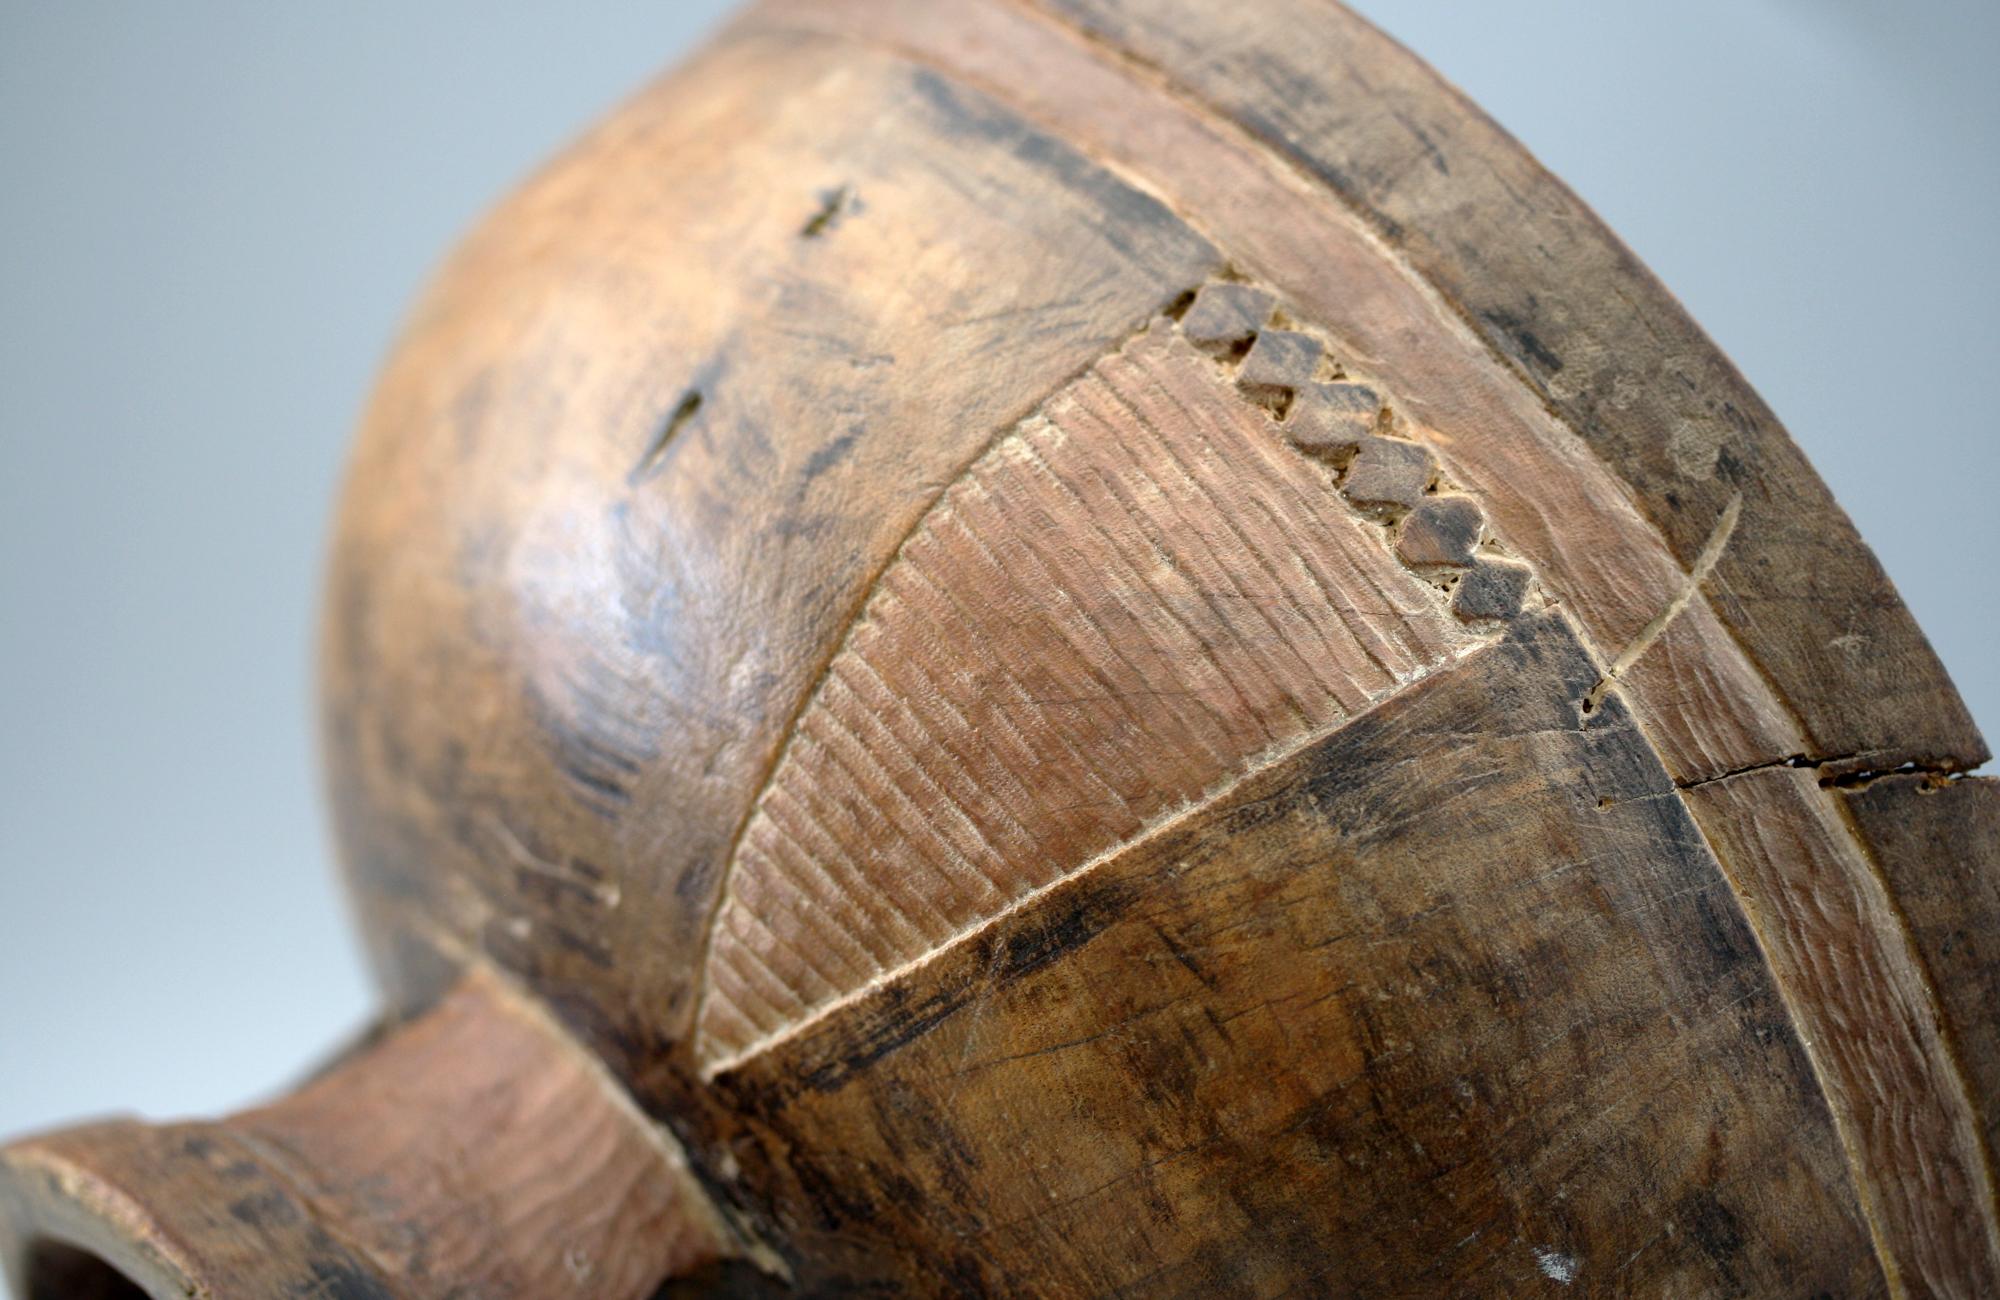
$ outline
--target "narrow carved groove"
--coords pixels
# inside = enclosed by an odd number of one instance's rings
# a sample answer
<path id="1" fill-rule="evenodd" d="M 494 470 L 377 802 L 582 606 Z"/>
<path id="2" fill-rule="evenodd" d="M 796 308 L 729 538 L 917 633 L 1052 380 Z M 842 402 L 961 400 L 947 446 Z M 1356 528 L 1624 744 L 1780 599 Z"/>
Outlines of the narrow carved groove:
<path id="1" fill-rule="evenodd" d="M 1266 289 L 1218 280 L 1046 403 L 954 482 L 899 551 L 799 719 L 730 859 L 697 1016 L 697 1056 L 712 1073 L 967 934 L 1234 778 L 1249 764 L 1349 718 L 1480 643 L 1521 609 L 1533 587 L 1526 568 L 1500 553 L 1477 503 L 1449 486 L 1411 427 Z"/>
<path id="2" fill-rule="evenodd" d="M 837 998 L 812 1007 L 807 1014 L 764 1031 L 728 1054 L 705 1057 L 702 1070 L 703 1078 L 711 1080 L 737 1069 L 766 1051 L 828 1020 L 882 988 L 889 987 L 931 961 L 1032 908 L 1036 901 L 1065 881 L 1172 832 L 1180 823 L 1264 772 L 1279 767 L 1317 745 L 1340 728 L 1338 724 L 1256 757 L 1223 785 L 1170 810 L 1073 869 L 1068 875 L 1044 881 L 944 943 L 914 954 L 899 965 L 841 992 Z M 747 1024 L 735 1006 L 717 1006 L 716 1016 Z"/>
<path id="3" fill-rule="evenodd" d="M 1682 587 L 1668 603 L 1615 658 L 1582 702 L 1582 713 L 1589 714 L 1600 705 L 1604 696 L 1621 674 L 1628 671 L 1695 599 L 1727 549 L 1740 517 L 1743 497 L 1738 493 L 1730 498 Z"/>

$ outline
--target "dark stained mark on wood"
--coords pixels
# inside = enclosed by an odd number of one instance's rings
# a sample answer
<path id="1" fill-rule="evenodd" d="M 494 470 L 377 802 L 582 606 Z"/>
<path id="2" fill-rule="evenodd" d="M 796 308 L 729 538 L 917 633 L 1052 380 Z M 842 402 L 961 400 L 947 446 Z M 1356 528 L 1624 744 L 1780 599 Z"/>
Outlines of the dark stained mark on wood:
<path id="1" fill-rule="evenodd" d="M 1003 937 L 996 965 L 998 979 L 1006 983 L 1043 968 L 1087 944 L 1133 901 L 1130 890 L 1109 889 L 1092 897 L 1072 899 L 1069 905 L 1052 909 L 1049 914 L 1026 917 Z"/>
<path id="2" fill-rule="evenodd" d="M 1067 895 L 1052 902 L 1047 912 L 1023 918 L 1013 926 L 997 926 L 979 935 L 958 976 L 923 998 L 911 999 L 906 984 L 887 985 L 881 1007 L 866 1018 L 850 1044 L 805 1075 L 805 1087 L 817 1092 L 837 1092 L 876 1063 L 923 1037 L 993 991 L 1044 968 L 1086 945 L 1136 901 L 1135 890 L 1113 881 L 1088 894 Z"/>
<path id="3" fill-rule="evenodd" d="M 1481 313 L 1480 318 L 1491 327 L 1506 352 L 1532 372 L 1536 368 L 1548 375 L 1559 373 L 1563 367 L 1562 359 L 1548 347 L 1527 324 L 1511 312 L 1494 307 Z"/>
<path id="4" fill-rule="evenodd" d="M 849 212 L 858 210 L 858 203 L 852 187 L 844 184 L 822 193 L 820 206 L 799 231 L 800 237 L 807 240 L 819 238 L 833 229 Z"/>
<path id="5" fill-rule="evenodd" d="M 807 460 L 801 475 L 801 490 L 847 456 L 862 434 L 863 428 L 857 425 L 816 449 Z"/>
<path id="6" fill-rule="evenodd" d="M 1218 261 L 1215 250 L 1159 200 L 1127 184 L 1071 146 L 1032 127 L 983 94 L 927 69 L 913 74 L 912 83 L 919 96 L 935 113 L 941 132 L 1000 146 L 1024 163 L 1047 173 L 1060 189 L 1094 203 L 1101 214 L 1094 233 L 1121 256 L 1144 261 L 1153 260 L 1146 250 L 1164 247 L 1177 250 L 1177 260 Z"/>
<path id="7" fill-rule="evenodd" d="M 1691 1239 L 1714 1264 L 1718 1273 L 1732 1285 L 1738 1284 L 1735 1263 L 1745 1244 L 1738 1218 L 1718 1198 L 1713 1190 L 1703 1187 L 1693 1189 L 1682 1197 L 1676 1207 L 1675 1222 L 1685 1226 Z"/>
<path id="8" fill-rule="evenodd" d="M 1419 1238 L 1436 1267 L 1410 1294 L 1488 1293 L 1478 1283 L 1527 1271 L 1644 1293 L 1761 1294 L 1785 1271 L 1803 1293 L 1870 1294 L 1881 1286 L 1835 1133 L 1758 947 L 1708 846 L 1617 696 L 1579 725 L 1573 704 L 1599 672 L 1560 615 L 1526 618 L 1503 639 L 1258 774 L 1222 801 L 1103 862 L 714 1081 L 718 1096 L 768 1148 L 740 1156 L 778 1179 L 777 1202 L 809 1286 L 872 1292 L 902 1261 L 946 1259 L 961 1241 L 979 1240 L 989 1258 L 1045 1246 L 1053 1229 L 1091 1261 L 1108 1294 L 1361 1293 Z M 1504 1169 L 1530 1186 L 1491 1220 L 1439 1225 L 1416 1212 L 1437 1187 L 1469 1186 Z M 1235 1278 L 1230 1253 L 1150 1232 L 1123 1237 L 1093 1221 L 1099 1210 L 1155 1226 L 1177 1221 L 1259 1233 L 1254 1271 Z M 1667 1099 L 1703 1120 L 1678 1131 L 1663 1163 L 1632 1149 L 1629 1135 Z M 1582 1005 L 1615 1029 L 1619 1048 L 1575 1072 L 1567 1016 Z M 1787 1256 L 1804 1202 L 1833 1216 L 1810 1261 Z M 1794 1114 L 1784 1160 L 1764 1160 L 1751 1116 Z M 1012 1182 L 1065 1216 L 994 1215 L 995 1188 Z M 1565 1200 L 1560 1189 L 1582 1167 L 1619 1186 L 1607 1199 Z M 1729 1163 L 1731 1179 L 1650 1184 L 1654 1169 L 1693 1170 L 1705 1161 Z M 1252 1077 L 1225 1092 L 1240 1115 L 1221 1125 L 1205 1119 L 1221 1079 Z M 1643 977 L 1609 954 L 1632 946 L 1659 958 Z M 973 1121 L 1006 1098 L 1005 1124 Z M 1420 776 L 1406 762 L 1419 743 L 1430 760 Z M 1131 1106 L 1107 1124 L 1100 1097 Z"/>
<path id="9" fill-rule="evenodd" d="M 299 1222 L 302 1216 L 300 1209 L 287 1195 L 275 1189 L 263 1189 L 230 1202 L 226 1210 L 234 1218 L 248 1227 L 260 1231 L 272 1224 L 290 1224 Z"/>
<path id="10" fill-rule="evenodd" d="M 299 1300 L 391 1300 L 391 1292 L 356 1267 L 338 1260 L 314 1259 L 309 1266 L 309 1275 L 295 1286 L 291 1294 Z"/>
<path id="11" fill-rule="evenodd" d="M 525 696 L 529 714 L 538 725 L 552 760 L 569 782 L 576 797 L 600 815 L 615 820 L 632 801 L 632 786 L 646 765 L 658 756 L 657 747 L 628 719 L 619 717 L 605 702 L 606 672 L 591 664 L 590 670 L 562 683 L 560 691 L 552 692 L 531 685 Z"/>
<path id="12" fill-rule="evenodd" d="M 663 465 L 667 454 L 677 436 L 698 414 L 704 402 L 704 394 L 697 388 L 686 392 L 659 430 L 643 456 L 628 476 L 628 484 L 635 486 L 651 478 Z"/>

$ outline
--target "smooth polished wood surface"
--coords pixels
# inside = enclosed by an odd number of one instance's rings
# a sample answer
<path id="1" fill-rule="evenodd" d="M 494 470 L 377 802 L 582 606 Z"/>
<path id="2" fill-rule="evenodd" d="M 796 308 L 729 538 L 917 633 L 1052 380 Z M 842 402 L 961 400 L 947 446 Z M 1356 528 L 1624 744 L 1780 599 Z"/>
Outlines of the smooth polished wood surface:
<path id="1" fill-rule="evenodd" d="M 12 1149 L 16 1233 L 80 1243 L 159 1288 L 261 1236 L 285 1279 L 332 1259 L 386 1294 L 1490 1295 L 1984 1295 L 2000 1291 L 2000 1225 L 1991 1154 L 2000 1119 L 2000 821 L 1984 743 L 1874 559 L 1755 393 L 1589 211 L 1421 63 L 1327 0 L 765 0 L 529 182 L 470 237 L 420 302 L 363 422 L 334 546 L 322 656 L 330 793 L 359 911 L 400 1030 L 292 1098 L 218 1126 L 262 1163 L 190 1166 L 176 1129 L 81 1130 Z M 292 1217 L 231 1227 L 215 1211 L 277 1149 Z M 284 1294 L 247 1262 L 202 1275 L 213 1295 Z M 182 1178 L 187 1210 L 152 1208 Z"/>

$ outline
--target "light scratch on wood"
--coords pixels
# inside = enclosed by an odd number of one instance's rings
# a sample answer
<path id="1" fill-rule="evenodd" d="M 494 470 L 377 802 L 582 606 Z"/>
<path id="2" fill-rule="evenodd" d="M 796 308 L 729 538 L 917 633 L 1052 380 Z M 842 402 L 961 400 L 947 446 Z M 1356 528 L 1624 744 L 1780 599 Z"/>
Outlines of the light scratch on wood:
<path id="1" fill-rule="evenodd" d="M 1614 682 L 1634 665 L 1638 660 L 1692 602 L 1727 548 L 1740 516 L 1742 496 L 1738 491 L 1729 500 L 1680 591 L 1639 633 L 1615 659 L 1584 699 L 1581 710 L 1587 715 L 1595 711 Z"/>

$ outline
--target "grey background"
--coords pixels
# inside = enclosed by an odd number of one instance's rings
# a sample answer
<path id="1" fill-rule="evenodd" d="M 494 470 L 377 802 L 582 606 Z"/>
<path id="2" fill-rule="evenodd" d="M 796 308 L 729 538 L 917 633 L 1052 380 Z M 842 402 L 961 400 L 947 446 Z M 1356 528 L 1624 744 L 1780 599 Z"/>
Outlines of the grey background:
<path id="1" fill-rule="evenodd" d="M 371 1001 L 324 844 L 310 725 L 310 636 L 322 540 L 346 435 L 405 302 L 457 232 L 526 169 L 692 41 L 725 6 L 715 3 L 293 5 L 0 0 L 0 986 L 0 1134 L 118 1108 L 162 1116 L 229 1108 L 273 1087 L 365 1018 Z M 1775 406 L 1880 554 L 1980 720 L 2000 728 L 1992 398 L 2000 229 L 2000 8 L 1985 0 L 1710 0 L 1669 5 L 1373 0 L 1363 10 L 1437 64 L 1587 198 L 1676 291 Z"/>

